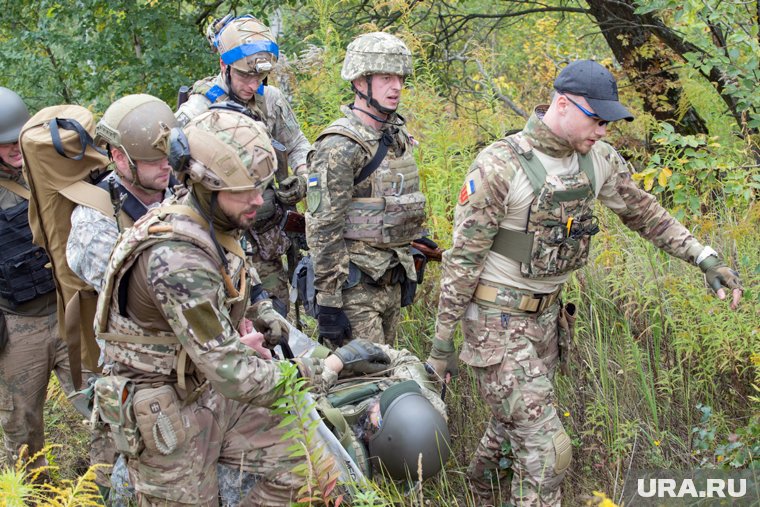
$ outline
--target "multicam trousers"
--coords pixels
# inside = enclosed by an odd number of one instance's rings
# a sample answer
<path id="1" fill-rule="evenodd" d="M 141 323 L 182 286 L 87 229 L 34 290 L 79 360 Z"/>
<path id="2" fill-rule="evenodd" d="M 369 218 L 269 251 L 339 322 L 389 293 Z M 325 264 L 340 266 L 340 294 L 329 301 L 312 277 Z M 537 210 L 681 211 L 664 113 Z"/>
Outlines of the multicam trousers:
<path id="1" fill-rule="evenodd" d="M 281 258 L 277 258 L 273 260 L 263 260 L 257 252 L 251 258 L 253 264 L 261 280 L 262 286 L 269 294 L 273 304 L 274 309 L 284 317 L 286 317 L 289 309 L 289 295 L 290 285 L 287 279 L 287 272 L 285 267 Z"/>
<path id="2" fill-rule="evenodd" d="M 383 286 L 372 285 L 363 281 L 354 287 L 343 290 L 343 309 L 351 324 L 353 338 L 361 338 L 376 343 L 383 343 L 391 346 L 395 346 L 397 330 L 400 322 L 401 285 L 397 283 Z"/>
<path id="3" fill-rule="evenodd" d="M 46 316 L 24 316 L 5 314 L 5 318 L 9 336 L 9 342 L 4 351 L 0 352 L 0 422 L 4 435 L 4 445 L 8 464 L 12 466 L 18 458 L 21 447 L 27 445 L 27 456 L 31 457 L 44 448 L 44 432 L 43 409 L 51 371 L 55 373 L 64 392 L 70 396 L 75 390 L 72 382 L 66 343 L 58 338 L 56 314 Z M 112 445 L 106 433 L 96 432 L 92 438 L 90 450 L 91 463 L 111 464 L 114 459 Z M 108 485 L 106 470 L 99 470 L 97 482 L 102 485 Z M 28 465 L 33 468 L 46 464 L 43 455 Z M 82 383 L 86 384 L 93 373 L 84 371 Z"/>
<path id="4" fill-rule="evenodd" d="M 463 320 L 463 329 L 468 349 L 492 349 L 494 344 L 506 345 L 501 361 L 484 367 L 473 366 L 480 394 L 490 407 L 491 419 L 468 471 L 474 493 L 483 498 L 492 498 L 494 494 L 492 479 L 498 478 L 500 461 L 509 442 L 514 458 L 510 500 L 516 506 L 560 506 L 560 487 L 571 458 L 571 444 L 556 411 L 552 381 L 558 362 L 558 318 L 560 305 L 556 303 L 541 314 L 512 314 L 473 303 L 475 312 Z"/>
<path id="5" fill-rule="evenodd" d="M 173 453 L 164 455 L 146 448 L 137 459 L 129 459 L 128 466 L 138 497 L 140 506 L 217 506 L 219 490 L 217 463 L 233 469 L 250 480 L 251 473 L 257 481 L 251 490 L 246 492 L 250 485 L 241 485 L 242 506 L 288 506 L 303 483 L 302 478 L 293 473 L 293 469 L 301 461 L 289 457 L 288 442 L 283 442 L 282 437 L 288 428 L 277 428 L 281 419 L 266 408 L 255 407 L 225 398 L 210 387 L 194 402 L 181 408 L 181 418 L 185 425 L 185 439 Z"/>

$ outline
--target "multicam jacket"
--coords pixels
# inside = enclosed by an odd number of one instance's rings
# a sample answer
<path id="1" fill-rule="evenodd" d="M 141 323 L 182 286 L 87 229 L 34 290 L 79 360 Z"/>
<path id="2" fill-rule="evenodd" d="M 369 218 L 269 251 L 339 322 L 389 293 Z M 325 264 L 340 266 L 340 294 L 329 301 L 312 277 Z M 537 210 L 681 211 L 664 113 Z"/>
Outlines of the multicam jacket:
<path id="1" fill-rule="evenodd" d="M 400 121 L 394 113 L 389 119 L 391 125 L 384 128 L 392 139 L 387 155 L 373 175 L 356 185 L 354 180 L 371 159 L 384 133 L 362 123 L 352 110 L 345 106 L 340 109 L 346 115 L 320 135 L 310 156 L 307 201 L 307 239 L 314 265 L 318 305 L 342 307 L 342 287 L 348 276 L 350 261 L 371 278 L 378 279 L 389 269 L 399 264 L 403 266 L 408 277 L 416 278 L 412 256 L 407 243 L 421 233 L 421 223 L 424 218 L 424 197 L 419 191 L 419 177 L 412 155 L 413 142 L 403 126 L 392 126 Z M 403 222 L 411 225 L 413 230 L 403 231 L 405 242 L 397 242 L 392 237 L 386 245 L 367 237 L 362 241 L 361 207 L 373 200 L 388 201 L 380 196 L 397 194 L 400 199 L 415 203 L 407 211 Z M 402 178 L 397 173 L 408 174 Z"/>
<path id="2" fill-rule="evenodd" d="M 203 220 L 188 194 L 149 212 L 121 236 L 110 260 L 98 306 L 96 328 L 99 338 L 105 339 L 108 359 L 114 361 L 114 371 L 143 383 L 177 383 L 183 389 L 185 373 L 208 380 L 214 389 L 225 397 L 262 406 L 270 405 L 279 395 L 275 388 L 280 376 L 276 362 L 259 359 L 253 350 L 240 341 L 237 327 L 247 307 L 249 279 L 254 275 L 245 263 L 244 255 L 235 235 L 216 230 L 216 238 L 224 248 L 227 265 L 226 270 Z M 303 373 L 313 379 L 321 374 L 321 363 L 315 359 L 314 363 L 298 363 Z"/>
<path id="3" fill-rule="evenodd" d="M 482 151 L 470 167 L 456 207 L 452 248 L 444 254 L 436 335 L 439 339 L 450 340 L 457 321 L 461 319 L 479 283 L 483 281 L 536 294 L 554 293 L 568 278 L 569 272 L 540 278 L 527 278 L 521 269 L 521 262 L 498 253 L 492 249 L 495 237 L 501 228 L 516 231 L 526 231 L 531 207 L 535 200 L 534 190 L 512 146 L 506 139 L 501 139 Z M 622 157 L 608 143 L 596 142 L 589 155 L 593 163 L 593 191 L 594 197 L 619 216 L 625 225 L 671 255 L 693 263 L 704 247 L 649 194 L 636 186 Z M 540 159 L 547 172 L 547 179 L 559 180 L 579 173 L 579 156 L 568 143 L 551 132 L 541 119 L 546 109 L 538 106 L 520 135 L 532 146 L 533 154 Z"/>

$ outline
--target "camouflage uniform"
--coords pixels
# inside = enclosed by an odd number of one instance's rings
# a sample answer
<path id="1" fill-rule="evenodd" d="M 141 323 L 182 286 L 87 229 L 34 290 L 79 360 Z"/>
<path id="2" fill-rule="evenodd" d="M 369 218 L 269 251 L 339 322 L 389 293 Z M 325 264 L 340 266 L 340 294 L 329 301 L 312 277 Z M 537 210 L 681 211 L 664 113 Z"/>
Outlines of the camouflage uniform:
<path id="1" fill-rule="evenodd" d="M 346 115 L 320 134 L 310 159 L 306 217 L 307 237 L 315 273 L 316 300 L 319 305 L 342 308 L 350 321 L 353 335 L 378 343 L 394 344 L 400 318 L 401 296 L 401 280 L 417 280 L 409 242 L 421 236 L 424 217 L 424 197 L 419 191 L 419 177 L 413 155 L 413 142 L 395 112 L 388 119 L 388 123 L 381 132 L 364 124 L 347 105 L 340 109 Z M 383 211 L 372 210 L 366 205 L 373 200 L 390 203 L 392 199 L 414 204 L 416 210 L 399 219 L 406 227 L 397 238 L 375 238 L 371 227 Z M 355 186 L 354 180 L 372 158 L 384 134 L 392 139 L 386 157 L 370 177 Z"/>
<path id="2" fill-rule="evenodd" d="M 264 86 L 262 94 L 257 93 L 245 106 L 255 113 L 264 123 L 271 138 L 284 146 L 288 165 L 293 168 L 304 165 L 311 146 L 299 127 L 298 122 L 285 96 L 276 86 Z M 290 246 L 290 241 L 279 227 L 273 227 L 261 233 L 251 230 L 254 240 L 252 261 L 261 279 L 264 289 L 272 296 L 287 305 L 289 300 L 289 284 L 287 278 L 287 272 L 283 264 L 282 256 Z M 176 115 L 181 124 L 185 124 L 193 118 L 204 112 L 214 103 L 230 100 L 224 77 L 220 74 L 196 82 L 187 101 L 177 111 Z M 280 182 L 287 174 L 287 167 L 279 169 L 277 178 Z M 306 177 L 303 173 L 297 176 Z"/>
<path id="3" fill-rule="evenodd" d="M 558 328 L 568 331 L 566 316 L 561 310 L 558 294 L 571 272 L 587 262 L 589 234 L 578 234 L 562 213 L 568 207 L 577 211 L 572 215 L 590 227 L 594 200 L 598 200 L 617 214 L 625 225 L 672 255 L 693 263 L 704 247 L 649 194 L 636 187 L 622 158 L 609 144 L 597 141 L 588 155 L 589 165 L 563 140 L 554 134 L 541 120 L 546 108 L 538 107 L 521 133 L 496 142 L 480 153 L 469 170 L 456 207 L 453 247 L 444 254 L 436 340 L 450 345 L 456 321 L 462 320 L 464 343 L 459 359 L 471 366 L 477 379 L 479 391 L 491 408 L 492 418 L 468 471 L 474 492 L 487 499 L 492 492 L 488 477 L 497 472 L 503 442 L 509 440 L 514 454 L 512 500 L 515 505 L 560 505 L 560 485 L 571 460 L 571 444 L 556 411 L 552 381 L 558 361 Z M 523 261 L 497 253 L 500 235 L 526 231 L 526 222 L 537 236 Z M 547 174 L 541 192 L 537 194 L 515 151 L 530 152 L 542 162 Z M 557 227 L 567 230 L 569 237 L 558 250 L 551 250 L 551 236 Z M 574 198 L 561 205 L 551 204 L 550 197 L 565 188 L 573 190 Z M 548 207 L 537 209 L 538 195 L 548 196 Z"/>
<path id="4" fill-rule="evenodd" d="M 2 426 L 7 464 L 12 467 L 19 457 L 19 450 L 24 445 L 28 445 L 27 456 L 31 456 L 44 448 L 44 431 L 43 410 L 51 371 L 55 373 L 64 392 L 69 396 L 75 392 L 72 380 L 66 343 L 59 337 L 56 315 L 56 293 L 51 279 L 48 284 L 47 292 L 20 304 L 13 304 L 0 296 L 0 308 L 3 332 L 7 333 L 8 343 L 0 353 L 0 426 Z M 0 187 L 0 209 L 6 210 L 24 203 L 24 198 L 5 188 Z M 19 171 L 0 163 L 0 177 L 26 187 Z M 99 438 L 95 438 L 90 449 L 92 462 L 103 462 L 106 444 Z M 86 413 L 86 402 L 80 394 L 73 399 L 78 409 Z M 45 459 L 43 455 L 30 465 L 37 466 L 45 465 Z M 94 375 L 86 370 L 82 375 L 85 383 Z M 31 231 L 29 235 L 31 247 Z"/>
<path id="5" fill-rule="evenodd" d="M 184 437 L 168 455 L 148 446 L 136 457 L 130 458 L 128 464 L 141 505 L 217 505 L 217 462 L 257 475 L 258 481 L 246 500 L 245 505 L 284 505 L 291 501 L 302 480 L 291 472 L 298 459 L 289 458 L 288 443 L 280 441 L 286 429 L 277 427 L 281 420 L 272 415 L 268 407 L 281 395 L 275 387 L 280 377 L 276 362 L 260 360 L 253 350 L 242 344 L 236 330 L 246 307 L 251 276 L 235 236 L 217 230 L 216 238 L 225 247 L 229 279 L 219 272 L 222 262 L 190 194 L 149 212 L 122 235 L 111 258 L 99 304 L 96 326 L 100 337 L 106 339 L 106 354 L 114 363 L 111 373 L 135 381 L 137 392 L 168 385 L 180 401 L 174 401 Z M 321 379 L 321 362 L 297 362 L 302 372 L 315 379 Z M 120 289 L 126 274 L 129 278 L 126 303 L 120 299 Z M 151 432 L 143 426 L 143 437 Z"/>

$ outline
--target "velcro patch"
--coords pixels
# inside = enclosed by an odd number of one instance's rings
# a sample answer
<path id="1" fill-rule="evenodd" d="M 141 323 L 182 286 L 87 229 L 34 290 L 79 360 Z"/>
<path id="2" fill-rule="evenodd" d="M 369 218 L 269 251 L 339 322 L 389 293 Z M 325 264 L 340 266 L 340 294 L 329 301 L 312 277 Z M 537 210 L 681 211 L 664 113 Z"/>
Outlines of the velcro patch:
<path id="1" fill-rule="evenodd" d="M 188 323 L 190 329 L 200 343 L 205 343 L 215 338 L 223 333 L 223 328 L 212 305 L 209 301 L 205 301 L 195 306 L 183 310 L 183 314 Z"/>
<path id="2" fill-rule="evenodd" d="M 459 194 L 458 204 L 461 205 L 467 204 L 472 196 L 479 192 L 483 191 L 481 183 L 480 171 L 476 169 L 468 173 Z"/>

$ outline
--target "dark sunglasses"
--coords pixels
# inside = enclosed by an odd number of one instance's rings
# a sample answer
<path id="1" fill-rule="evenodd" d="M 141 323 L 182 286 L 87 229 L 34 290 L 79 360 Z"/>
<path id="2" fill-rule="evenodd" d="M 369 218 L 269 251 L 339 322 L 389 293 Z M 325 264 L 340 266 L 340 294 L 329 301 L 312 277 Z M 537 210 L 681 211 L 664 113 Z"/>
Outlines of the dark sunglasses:
<path id="1" fill-rule="evenodd" d="M 596 114 L 586 109 L 582 106 L 566 95 L 562 95 L 585 114 L 584 115 L 597 121 L 598 122 L 598 126 L 603 127 L 608 125 L 610 121 L 603 120 Z"/>

